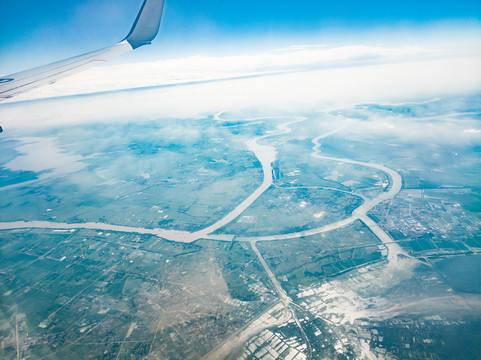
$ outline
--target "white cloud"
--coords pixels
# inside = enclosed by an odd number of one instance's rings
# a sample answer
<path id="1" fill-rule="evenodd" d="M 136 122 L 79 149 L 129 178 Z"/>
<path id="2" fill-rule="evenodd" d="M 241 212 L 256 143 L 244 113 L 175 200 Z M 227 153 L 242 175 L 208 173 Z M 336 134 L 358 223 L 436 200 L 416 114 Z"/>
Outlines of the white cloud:
<path id="1" fill-rule="evenodd" d="M 14 171 L 23 171 L 44 172 L 39 178 L 56 177 L 82 170 L 85 166 L 82 162 L 82 156 L 67 153 L 58 148 L 55 143 L 55 138 L 24 137 L 24 138 L 15 139 L 21 144 L 14 149 L 21 154 L 9 162 L 3 165 L 4 168 Z"/>
<path id="2" fill-rule="evenodd" d="M 433 54 L 432 52 L 417 46 L 397 48 L 389 48 L 370 46 L 357 45 L 332 48 L 318 48 L 314 46 L 300 46 L 253 54 L 218 57 L 196 55 L 185 58 L 128 64 L 99 66 L 59 81 L 55 84 L 38 89 L 14 99 L 12 101 L 79 94 L 171 84 L 187 82 L 226 78 L 310 67 L 319 67 L 357 66 L 359 62 L 374 61 L 403 61 L 407 58 L 411 59 Z"/>
<path id="3" fill-rule="evenodd" d="M 277 70 L 289 66 L 325 65 L 324 69 L 296 72 L 289 72 L 266 76 L 135 91 L 121 92 L 77 98 L 54 99 L 47 101 L 0 105 L 0 116 L 5 127 L 10 128 L 48 124 L 69 124 L 103 121 L 137 121 L 165 117 L 197 117 L 222 111 L 252 108 L 280 110 L 287 114 L 301 110 L 314 110 L 327 105 L 403 100 L 475 92 L 481 90 L 481 57 L 443 57 L 433 60 L 435 53 L 417 47 L 387 48 L 364 46 L 353 46 L 330 49 L 302 47 L 252 55 L 221 57 L 196 57 L 147 63 L 110 66 L 96 68 L 26 95 L 30 97 L 38 97 L 73 94 L 190 81 L 207 80 Z M 367 57 L 380 58 L 367 65 L 358 59 Z M 346 60 L 343 67 L 329 67 Z"/>

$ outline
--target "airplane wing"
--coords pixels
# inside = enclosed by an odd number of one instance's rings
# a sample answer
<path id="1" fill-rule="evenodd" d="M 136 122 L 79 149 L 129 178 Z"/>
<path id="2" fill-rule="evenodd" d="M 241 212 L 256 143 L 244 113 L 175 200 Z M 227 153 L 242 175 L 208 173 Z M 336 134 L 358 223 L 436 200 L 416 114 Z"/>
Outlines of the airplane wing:
<path id="1" fill-rule="evenodd" d="M 53 83 L 60 79 L 94 66 L 139 47 L 150 43 L 154 39 L 158 32 L 162 13 L 164 0 L 144 0 L 143 4 L 132 27 L 127 37 L 115 45 L 102 49 L 47 65 L 5 76 L 0 77 L 0 101 L 4 100 L 23 93 L 47 84 Z"/>

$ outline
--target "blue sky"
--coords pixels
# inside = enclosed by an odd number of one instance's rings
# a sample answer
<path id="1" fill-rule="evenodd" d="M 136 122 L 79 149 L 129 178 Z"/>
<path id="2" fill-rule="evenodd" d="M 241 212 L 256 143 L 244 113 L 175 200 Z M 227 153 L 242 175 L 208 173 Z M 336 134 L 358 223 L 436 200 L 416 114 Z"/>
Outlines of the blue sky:
<path id="1" fill-rule="evenodd" d="M 395 33 L 398 39 L 407 36 L 415 37 L 420 31 L 435 33 L 443 29 L 460 28 L 481 36 L 481 0 L 475 0 L 402 0 L 388 1 L 364 0 L 303 0 L 298 1 L 274 0 L 206 0 L 167 0 L 160 36 L 150 48 L 140 49 L 138 59 L 160 56 L 165 58 L 202 52 L 234 52 L 245 47 L 276 46 L 283 43 L 290 45 L 297 43 L 323 41 L 328 38 L 360 39 L 364 36 L 375 37 L 377 33 L 381 39 L 386 32 Z M 143 0 L 27 0 L 23 1 L 1 0 L 0 6 L 0 73 L 8 73 L 75 55 L 113 44 L 126 35 Z"/>

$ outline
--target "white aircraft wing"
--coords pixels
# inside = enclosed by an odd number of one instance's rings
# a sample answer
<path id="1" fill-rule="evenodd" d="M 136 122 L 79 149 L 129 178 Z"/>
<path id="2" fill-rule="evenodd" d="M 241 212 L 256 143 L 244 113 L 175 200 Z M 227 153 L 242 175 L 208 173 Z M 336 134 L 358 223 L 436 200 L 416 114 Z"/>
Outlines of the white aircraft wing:
<path id="1" fill-rule="evenodd" d="M 7 99 L 47 84 L 53 83 L 60 79 L 79 72 L 144 45 L 149 44 L 154 39 L 158 32 L 162 13 L 164 0 L 144 0 L 143 4 L 132 27 L 127 37 L 115 45 L 85 54 L 43 66 L 9 75 L 0 77 L 0 101 Z"/>

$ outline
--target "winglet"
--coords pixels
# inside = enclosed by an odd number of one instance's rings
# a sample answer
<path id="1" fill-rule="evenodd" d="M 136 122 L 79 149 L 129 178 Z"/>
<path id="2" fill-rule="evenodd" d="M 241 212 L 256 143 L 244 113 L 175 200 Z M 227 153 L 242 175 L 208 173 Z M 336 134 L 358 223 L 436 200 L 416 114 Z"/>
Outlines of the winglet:
<path id="1" fill-rule="evenodd" d="M 127 40 L 134 50 L 135 49 L 144 45 L 150 44 L 151 42 L 156 36 L 158 32 L 164 4 L 164 0 L 145 0 L 130 31 L 126 38 L 123 40 Z"/>
<path id="2" fill-rule="evenodd" d="M 158 33 L 164 2 L 164 0 L 144 0 L 144 1 L 131 30 L 127 37 L 115 45 L 71 58 L 17 73 L 9 75 L 5 77 L 0 77 L 0 101 L 13 97 L 44 85 L 53 83 L 60 79 L 94 66 L 100 63 L 151 42 Z M 0 126 L 0 133 L 2 129 Z"/>

